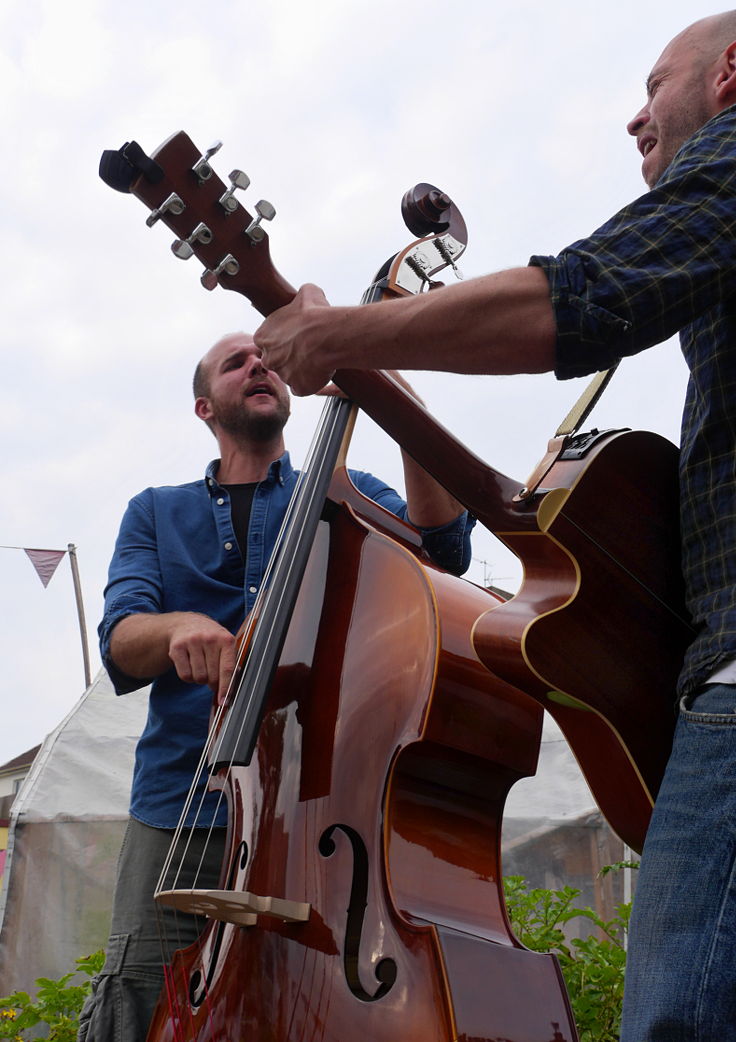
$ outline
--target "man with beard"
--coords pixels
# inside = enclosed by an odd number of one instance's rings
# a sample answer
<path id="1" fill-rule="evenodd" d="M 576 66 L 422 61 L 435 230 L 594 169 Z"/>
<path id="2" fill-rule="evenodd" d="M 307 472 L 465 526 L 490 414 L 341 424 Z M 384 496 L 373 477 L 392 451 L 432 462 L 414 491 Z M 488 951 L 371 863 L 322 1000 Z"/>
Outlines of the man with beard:
<path id="1" fill-rule="evenodd" d="M 152 682 L 147 723 L 137 747 L 128 826 L 121 851 L 106 964 L 81 1015 L 79 1039 L 88 1042 L 143 1042 L 163 981 L 160 921 L 175 923 L 177 949 L 195 940 L 198 927 L 195 917 L 157 910 L 152 897 L 207 739 L 212 696 L 223 698 L 235 666 L 235 633 L 253 605 L 296 481 L 282 435 L 290 410 L 288 390 L 276 374 L 266 369 L 251 336 L 236 332 L 220 339 L 198 365 L 194 376 L 195 414 L 209 426 L 218 442 L 220 457 L 209 465 L 204 479 L 180 486 L 148 489 L 131 500 L 122 523 L 110 569 L 100 633 L 102 659 L 119 695 Z M 369 473 L 349 472 L 360 492 L 421 529 L 424 547 L 436 563 L 460 575 L 470 563 L 470 531 L 474 523 L 457 503 L 407 456 L 404 465 L 408 502 Z M 223 852 L 225 814 L 214 792 L 205 793 L 203 783 L 194 801 L 198 824 L 216 825 L 217 840 L 212 843 L 208 828 L 193 829 L 187 863 L 199 866 L 197 886 L 217 887 Z M 178 887 L 194 884 L 179 878 Z"/>

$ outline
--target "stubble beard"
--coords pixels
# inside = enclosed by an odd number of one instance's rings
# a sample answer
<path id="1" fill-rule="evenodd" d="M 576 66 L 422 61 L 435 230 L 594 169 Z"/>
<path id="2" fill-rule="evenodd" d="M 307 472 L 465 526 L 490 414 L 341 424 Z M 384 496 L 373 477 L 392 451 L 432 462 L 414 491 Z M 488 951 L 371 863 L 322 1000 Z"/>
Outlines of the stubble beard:
<path id="1" fill-rule="evenodd" d="M 246 445 L 253 442 L 265 443 L 280 435 L 290 415 L 290 404 L 288 398 L 278 396 L 274 399 L 278 407 L 268 412 L 257 411 L 249 409 L 247 399 L 239 405 L 223 405 L 217 408 L 214 418 L 219 426 L 238 441 Z"/>
<path id="2" fill-rule="evenodd" d="M 647 180 L 648 186 L 652 188 L 669 167 L 680 149 L 712 116 L 702 92 L 703 71 L 698 68 L 690 78 L 686 86 L 681 93 L 681 103 L 678 109 L 667 118 L 659 129 L 659 141 L 662 152 L 656 170 L 651 172 Z"/>

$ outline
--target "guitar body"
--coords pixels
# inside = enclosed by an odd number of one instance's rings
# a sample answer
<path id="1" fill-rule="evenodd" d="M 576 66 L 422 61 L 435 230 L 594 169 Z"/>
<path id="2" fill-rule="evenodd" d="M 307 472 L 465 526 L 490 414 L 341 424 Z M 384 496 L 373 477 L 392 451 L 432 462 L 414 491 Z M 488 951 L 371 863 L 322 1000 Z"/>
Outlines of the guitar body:
<path id="1" fill-rule="evenodd" d="M 629 846 L 640 852 L 671 745 L 675 716 L 675 688 L 684 653 L 692 635 L 683 602 L 678 524 L 678 451 L 670 442 L 652 433 L 627 431 L 601 436 L 581 459 L 559 459 L 543 482 L 552 491 L 540 492 L 536 500 L 537 530 L 520 533 L 496 533 L 524 562 L 524 581 L 516 597 L 486 613 L 474 629 L 474 645 L 482 661 L 497 675 L 537 698 L 558 722 L 606 819 Z"/>

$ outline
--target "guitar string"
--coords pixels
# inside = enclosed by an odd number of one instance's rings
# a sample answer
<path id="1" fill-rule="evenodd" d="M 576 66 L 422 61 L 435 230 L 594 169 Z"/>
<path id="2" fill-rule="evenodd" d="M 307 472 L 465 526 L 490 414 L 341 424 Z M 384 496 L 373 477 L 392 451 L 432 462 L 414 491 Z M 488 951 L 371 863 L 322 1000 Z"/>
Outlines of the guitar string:
<path id="1" fill-rule="evenodd" d="M 692 632 L 695 632 L 692 624 L 688 618 L 684 617 L 672 606 L 638 577 L 621 561 L 563 510 L 559 512 L 578 532 L 604 556 L 613 562 L 618 568 L 629 576 L 634 582 L 638 586 L 660 604 L 671 616 L 684 625 Z"/>

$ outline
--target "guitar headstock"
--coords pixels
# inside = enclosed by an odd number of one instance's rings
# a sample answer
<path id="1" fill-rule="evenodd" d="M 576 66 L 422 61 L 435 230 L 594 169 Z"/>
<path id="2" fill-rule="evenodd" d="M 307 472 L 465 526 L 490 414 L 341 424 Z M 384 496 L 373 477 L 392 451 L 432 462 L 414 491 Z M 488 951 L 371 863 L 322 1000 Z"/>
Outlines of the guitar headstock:
<path id="1" fill-rule="evenodd" d="M 229 186 L 218 177 L 210 162 L 220 143 L 202 153 L 183 131 L 170 137 L 149 156 L 133 141 L 118 150 L 104 152 L 100 164 L 100 176 L 111 187 L 133 194 L 151 210 L 146 223 L 151 226 L 160 220 L 178 236 L 172 244 L 172 252 L 183 260 L 195 255 L 206 267 L 200 281 L 209 290 L 218 285 L 245 295 L 262 315 L 266 315 L 288 303 L 296 292 L 276 270 L 271 261 L 268 238 L 262 223 L 275 215 L 274 207 L 263 199 L 255 204 L 253 216 L 242 206 L 235 193 L 248 187 L 250 179 L 241 170 L 232 171 Z"/>
<path id="2" fill-rule="evenodd" d="M 255 216 L 244 208 L 235 193 L 247 189 L 250 180 L 240 169 L 232 172 L 227 186 L 213 169 L 211 160 L 220 145 L 201 152 L 185 132 L 174 133 L 149 156 L 136 142 L 128 142 L 120 150 L 104 152 L 100 162 L 100 176 L 111 188 L 137 196 L 151 211 L 146 223 L 151 226 L 160 221 L 176 234 L 171 251 L 182 260 L 195 256 L 206 266 L 200 281 L 209 290 L 218 286 L 243 294 L 263 316 L 291 302 L 296 290 L 280 275 L 271 261 L 268 237 L 263 224 L 276 214 L 273 206 L 262 199 L 254 205 Z M 433 280 L 439 272 L 451 266 L 460 278 L 456 263 L 468 244 L 465 222 L 450 197 L 430 184 L 420 183 L 406 193 L 401 203 L 406 226 L 419 238 L 389 260 L 377 275 L 382 293 L 405 295 L 421 292 L 440 284 Z"/>

